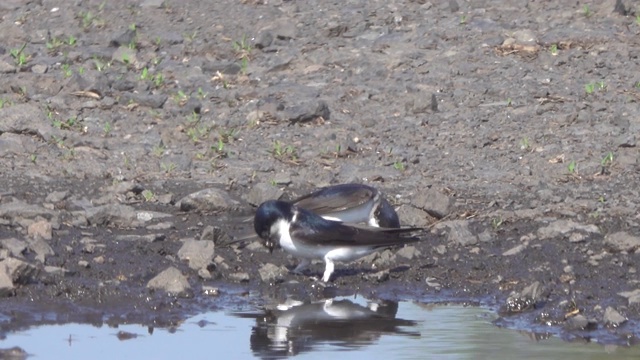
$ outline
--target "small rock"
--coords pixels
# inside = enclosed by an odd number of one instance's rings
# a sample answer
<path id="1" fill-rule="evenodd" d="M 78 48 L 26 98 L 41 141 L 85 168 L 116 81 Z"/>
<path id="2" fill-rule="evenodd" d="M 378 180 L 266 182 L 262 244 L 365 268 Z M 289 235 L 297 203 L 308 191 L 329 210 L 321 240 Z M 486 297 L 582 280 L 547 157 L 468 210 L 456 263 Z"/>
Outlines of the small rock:
<path id="1" fill-rule="evenodd" d="M 124 33 L 121 34 L 116 36 L 110 41 L 109 46 L 114 47 L 126 47 L 134 41 L 136 37 L 136 30 L 131 29 L 127 29 Z"/>
<path id="2" fill-rule="evenodd" d="M 71 273 L 66 269 L 61 267 L 53 266 L 46 266 L 45 265 L 44 270 L 47 274 L 58 276 L 64 276 L 69 273 Z"/>
<path id="3" fill-rule="evenodd" d="M 180 270 L 172 266 L 163 271 L 147 283 L 147 288 L 164 291 L 172 295 L 182 297 L 188 297 L 191 288 L 187 279 L 180 271 Z"/>
<path id="4" fill-rule="evenodd" d="M 606 325 L 612 327 L 617 327 L 621 325 L 628 320 L 623 316 L 616 310 L 610 306 L 605 309 L 603 319 Z"/>
<path id="5" fill-rule="evenodd" d="M 299 104 L 285 110 L 285 118 L 291 122 L 291 124 L 309 122 L 321 118 L 325 120 L 330 120 L 330 111 L 326 102 L 322 100 L 313 101 L 301 101 Z"/>
<path id="6" fill-rule="evenodd" d="M 405 258 L 409 260 L 411 260 L 415 257 L 419 257 L 422 253 L 418 250 L 417 250 L 415 246 L 405 246 L 396 252 L 396 255 Z"/>
<path id="7" fill-rule="evenodd" d="M 45 199 L 46 202 L 52 203 L 56 203 L 64 200 L 68 197 L 69 193 L 69 191 L 56 191 L 49 193 Z"/>
<path id="8" fill-rule="evenodd" d="M 617 294 L 628 299 L 628 305 L 630 306 L 640 304 L 640 289 L 637 289 L 632 291 L 626 292 L 621 292 Z"/>
<path id="9" fill-rule="evenodd" d="M 235 272 L 237 273 L 233 273 L 229 274 L 229 279 L 233 281 L 240 282 L 248 282 L 250 279 L 250 277 L 248 273 L 244 272 Z"/>
<path id="10" fill-rule="evenodd" d="M 84 211 L 85 217 L 90 225 L 99 226 L 105 226 L 132 227 L 139 226 L 140 224 L 137 218 L 137 213 L 132 206 L 120 204 L 110 204 L 89 208 Z"/>
<path id="11" fill-rule="evenodd" d="M 202 291 L 204 295 L 213 296 L 218 296 L 220 293 L 219 288 L 210 286 L 203 285 L 205 286 L 202 286 Z"/>
<path id="12" fill-rule="evenodd" d="M 536 45 L 538 41 L 538 40 L 533 31 L 526 29 L 522 29 L 524 30 L 519 30 L 515 31 L 512 35 L 515 39 L 517 43 L 524 45 Z"/>
<path id="13" fill-rule="evenodd" d="M 213 242 L 204 240 L 186 239 L 177 254 L 179 259 L 183 261 L 188 261 L 189 267 L 194 270 L 198 270 L 204 268 L 206 269 L 213 261 L 215 246 Z"/>
<path id="14" fill-rule="evenodd" d="M 572 317 L 568 319 L 565 323 L 564 327 L 569 330 L 585 330 L 589 328 L 590 326 L 590 322 L 584 315 L 580 314 L 577 315 Z"/>
<path id="15" fill-rule="evenodd" d="M 89 262 L 85 260 L 79 260 L 78 262 L 78 266 L 85 268 L 89 268 L 90 266 Z"/>
<path id="16" fill-rule="evenodd" d="M 259 49 L 263 49 L 269 47 L 272 43 L 274 39 L 274 35 L 269 31 L 263 31 L 258 35 L 257 39 L 254 44 L 255 48 Z"/>
<path id="17" fill-rule="evenodd" d="M 32 72 L 36 74 L 44 74 L 47 72 L 48 68 L 49 67 L 45 64 L 35 64 L 31 69 Z"/>
<path id="18" fill-rule="evenodd" d="M 0 244 L 3 248 L 8 250 L 12 257 L 22 257 L 23 253 L 27 248 L 27 243 L 23 241 L 19 240 L 15 238 L 9 238 L 0 240 Z"/>
<path id="19" fill-rule="evenodd" d="M 31 355 L 26 352 L 26 351 L 19 347 L 15 346 L 10 348 L 4 349 L 0 349 L 0 359 L 17 360 L 24 360 L 28 359 Z"/>
<path id="20" fill-rule="evenodd" d="M 7 259 L 0 261 L 0 272 L 5 272 L 9 277 L 12 280 L 13 284 L 18 284 L 25 285 L 35 281 L 36 276 L 38 275 L 38 271 L 36 267 L 24 261 L 13 258 L 7 258 Z"/>
<path id="21" fill-rule="evenodd" d="M 435 189 L 431 188 L 425 192 L 422 192 L 416 195 L 412 200 L 412 204 L 417 207 L 424 210 L 432 216 L 441 219 L 449 214 L 451 210 L 451 206 L 452 202 L 451 198 Z"/>
<path id="22" fill-rule="evenodd" d="M 28 246 L 36 255 L 36 259 L 42 263 L 46 263 L 45 262 L 47 256 L 56 255 L 52 248 L 47 242 L 40 238 L 36 238 L 27 240 Z"/>
<path id="23" fill-rule="evenodd" d="M 194 210 L 204 212 L 215 212 L 237 210 L 240 206 L 239 202 L 231 198 L 227 192 L 216 188 L 209 188 L 188 195 L 181 199 L 176 205 L 180 210 L 186 212 Z"/>
<path id="24" fill-rule="evenodd" d="M 639 248 L 640 248 L 640 237 L 634 236 L 626 232 L 621 231 L 605 236 L 604 242 L 607 247 L 610 251 L 617 252 L 625 251 L 628 252 L 632 252 Z"/>
<path id="25" fill-rule="evenodd" d="M 163 233 L 156 234 L 152 234 L 138 235 L 133 234 L 129 235 L 117 235 L 114 240 L 121 241 L 140 241 L 152 243 L 154 242 L 163 241 L 166 239 L 166 235 Z"/>
<path id="26" fill-rule="evenodd" d="M 503 256 L 510 256 L 515 255 L 521 252 L 528 247 L 528 243 L 524 243 L 526 244 L 521 244 L 514 247 L 502 253 Z"/>
<path id="27" fill-rule="evenodd" d="M 467 220 L 456 220 L 452 221 L 447 221 L 441 224 L 449 227 L 448 241 L 451 243 L 460 245 L 465 246 L 474 245 L 478 243 L 478 239 L 469 229 L 470 222 Z"/>
<path id="28" fill-rule="evenodd" d="M 383 282 L 388 280 L 389 278 L 389 271 L 390 270 L 387 269 L 371 274 L 366 274 L 362 277 L 366 279 L 366 280 L 378 282 Z"/>
<path id="29" fill-rule="evenodd" d="M 618 147 L 629 148 L 636 147 L 636 136 L 633 134 L 625 134 L 620 136 L 617 140 Z"/>
<path id="30" fill-rule="evenodd" d="M 280 198 L 283 194 L 283 190 L 278 187 L 272 185 L 267 183 L 259 183 L 252 187 L 252 189 L 243 197 L 247 202 L 252 205 L 257 206 L 268 200 L 276 200 Z"/>
<path id="31" fill-rule="evenodd" d="M 140 3 L 140 7 L 145 8 L 155 8 L 159 9 L 163 7 L 165 3 L 166 0 L 143 0 L 141 4 Z"/>
<path id="32" fill-rule="evenodd" d="M 0 218 L 19 218 L 34 219 L 38 217 L 49 219 L 53 218 L 55 212 L 40 206 L 29 204 L 18 200 L 0 204 Z M 0 121 L 0 134 L 2 131 L 2 123 L 5 121 Z M 2 110 L 0 109 L 0 115 Z M 0 119 L 2 119 L 1 114 Z"/>
<path id="33" fill-rule="evenodd" d="M 29 225 L 27 232 L 31 238 L 40 238 L 46 240 L 52 240 L 52 225 L 49 221 L 45 220 L 40 220 Z"/>
<path id="34" fill-rule="evenodd" d="M 278 282 L 282 281 L 288 272 L 286 268 L 277 266 L 271 263 L 267 263 L 261 267 L 258 271 L 259 275 L 263 282 L 271 283 L 272 282 Z"/>
<path id="35" fill-rule="evenodd" d="M 0 297 L 8 297 L 13 295 L 14 293 L 14 285 L 12 280 L 8 273 L 6 272 L 4 268 L 0 268 Z"/>
<path id="36" fill-rule="evenodd" d="M 537 233 L 538 237 L 542 240 L 554 238 L 566 238 L 568 233 L 569 234 L 573 232 L 578 231 L 584 232 L 590 234 L 599 234 L 600 232 L 596 225 L 585 225 L 576 223 L 570 220 L 556 220 L 547 226 L 538 229 Z"/>

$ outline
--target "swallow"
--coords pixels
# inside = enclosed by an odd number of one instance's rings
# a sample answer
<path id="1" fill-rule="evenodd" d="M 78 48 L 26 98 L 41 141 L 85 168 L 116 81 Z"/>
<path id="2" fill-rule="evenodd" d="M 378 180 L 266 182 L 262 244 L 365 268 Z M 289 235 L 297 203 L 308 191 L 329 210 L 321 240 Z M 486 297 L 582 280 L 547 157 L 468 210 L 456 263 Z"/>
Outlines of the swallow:
<path id="1" fill-rule="evenodd" d="M 422 228 L 387 228 L 351 225 L 338 221 L 325 219 L 311 211 L 284 201 L 270 200 L 259 205 L 254 218 L 254 229 L 257 235 L 263 240 L 266 247 L 271 251 L 278 245 L 291 254 L 303 260 L 293 271 L 299 273 L 310 264 L 312 259 L 322 259 L 325 263 L 325 270 L 322 278 L 322 282 L 328 282 L 334 270 L 336 261 L 349 262 L 360 258 L 381 249 L 398 246 L 417 241 L 419 237 L 407 237 L 408 233 L 419 231 Z"/>
<path id="2" fill-rule="evenodd" d="M 329 220 L 334 220 L 349 223 L 365 223 L 371 226 L 390 228 L 400 228 L 399 217 L 392 206 L 376 188 L 362 184 L 350 183 L 330 186 L 321 188 L 316 191 L 298 198 L 290 202 L 295 206 L 311 211 Z"/>

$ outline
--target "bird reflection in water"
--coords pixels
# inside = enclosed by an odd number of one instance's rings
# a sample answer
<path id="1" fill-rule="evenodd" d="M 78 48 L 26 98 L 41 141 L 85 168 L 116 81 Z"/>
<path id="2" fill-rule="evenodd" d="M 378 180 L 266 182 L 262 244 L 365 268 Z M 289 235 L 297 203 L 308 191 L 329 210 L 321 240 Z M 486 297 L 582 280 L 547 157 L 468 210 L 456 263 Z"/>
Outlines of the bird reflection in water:
<path id="1" fill-rule="evenodd" d="M 328 344 L 340 347 L 344 349 L 354 349 L 376 342 L 382 335 L 389 334 L 420 337 L 420 333 L 416 331 L 410 331 L 405 327 L 412 327 L 416 325 L 415 321 L 395 318 L 398 308 L 398 302 L 386 301 L 369 302 L 365 307 L 346 299 L 341 300 L 331 299 L 312 303 L 292 303 L 280 305 L 274 310 L 266 310 L 264 314 L 239 314 L 241 317 L 256 317 L 256 325 L 253 329 L 250 341 L 251 349 L 258 357 L 289 356 L 312 351 L 318 346 Z"/>

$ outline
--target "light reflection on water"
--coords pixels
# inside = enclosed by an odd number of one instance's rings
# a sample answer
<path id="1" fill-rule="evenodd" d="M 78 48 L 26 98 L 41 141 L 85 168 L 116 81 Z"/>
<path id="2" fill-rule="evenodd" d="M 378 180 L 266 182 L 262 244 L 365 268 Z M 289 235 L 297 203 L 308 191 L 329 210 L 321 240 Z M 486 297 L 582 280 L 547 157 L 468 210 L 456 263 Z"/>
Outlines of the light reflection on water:
<path id="1" fill-rule="evenodd" d="M 296 358 L 324 358 L 331 355 L 340 356 L 341 360 L 366 358 L 405 359 L 427 358 L 434 359 L 549 359 L 553 358 L 574 359 L 615 359 L 640 358 L 640 348 L 605 347 L 595 344 L 566 343 L 558 339 L 537 341 L 529 334 L 498 328 L 491 324 L 492 315 L 489 311 L 475 307 L 421 305 L 405 302 L 398 304 L 390 302 L 374 303 L 348 298 L 272 311 L 235 314 L 215 312 L 193 316 L 174 331 L 158 328 L 150 334 L 147 328 L 137 325 L 124 325 L 114 328 L 75 324 L 42 326 L 21 332 L 7 334 L 6 339 L 0 341 L 0 348 L 19 346 L 38 359 L 99 359 L 130 358 L 142 359 L 211 358 L 276 358 L 294 354 Z M 124 332 L 138 336 L 123 336 Z"/>

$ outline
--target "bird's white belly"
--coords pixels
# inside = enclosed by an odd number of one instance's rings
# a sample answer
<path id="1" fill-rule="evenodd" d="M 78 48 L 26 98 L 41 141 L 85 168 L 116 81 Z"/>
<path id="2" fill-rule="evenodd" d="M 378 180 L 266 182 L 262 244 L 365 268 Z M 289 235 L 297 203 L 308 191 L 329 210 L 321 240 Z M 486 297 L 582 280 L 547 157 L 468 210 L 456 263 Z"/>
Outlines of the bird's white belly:
<path id="1" fill-rule="evenodd" d="M 358 259 L 375 251 L 372 247 L 359 246 L 351 247 L 341 246 L 343 247 L 307 245 L 301 242 L 294 243 L 288 233 L 280 238 L 280 246 L 286 251 L 299 258 L 331 260 L 331 261 L 348 262 Z"/>

